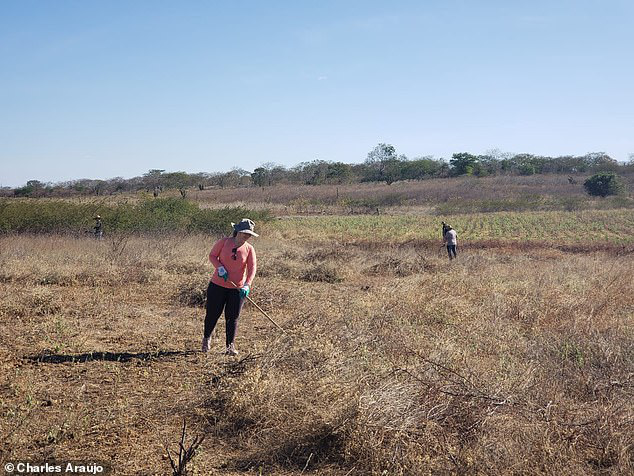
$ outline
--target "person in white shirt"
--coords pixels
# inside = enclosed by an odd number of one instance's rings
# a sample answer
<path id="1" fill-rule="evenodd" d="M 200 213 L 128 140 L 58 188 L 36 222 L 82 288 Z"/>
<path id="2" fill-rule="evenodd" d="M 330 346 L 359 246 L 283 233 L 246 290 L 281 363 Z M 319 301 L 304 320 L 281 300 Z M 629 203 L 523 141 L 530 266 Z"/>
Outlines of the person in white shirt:
<path id="1" fill-rule="evenodd" d="M 450 225 L 446 225 L 446 231 L 444 235 L 444 243 L 446 243 L 449 257 L 450 261 L 451 260 L 457 257 L 457 233 Z"/>

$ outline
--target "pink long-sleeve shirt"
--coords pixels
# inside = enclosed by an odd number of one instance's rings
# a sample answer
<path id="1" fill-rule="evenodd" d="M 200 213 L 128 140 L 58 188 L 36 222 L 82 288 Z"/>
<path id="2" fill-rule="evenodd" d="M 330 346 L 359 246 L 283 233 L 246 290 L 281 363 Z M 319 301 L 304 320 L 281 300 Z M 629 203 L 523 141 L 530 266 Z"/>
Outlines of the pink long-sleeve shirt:
<path id="1" fill-rule="evenodd" d="M 235 243 L 231 237 L 227 237 L 219 240 L 213 246 L 209 255 L 209 259 L 212 264 L 216 268 L 211 280 L 213 283 L 226 288 L 235 288 L 229 281 L 233 281 L 239 288 L 246 284 L 251 286 L 257 270 L 257 261 L 254 247 L 250 243 L 246 242 L 236 250 L 235 257 L 235 261 L 233 258 L 234 254 L 231 250 L 236 247 Z M 228 274 L 228 280 L 226 281 L 218 276 L 217 270 L 220 266 L 224 266 Z"/>

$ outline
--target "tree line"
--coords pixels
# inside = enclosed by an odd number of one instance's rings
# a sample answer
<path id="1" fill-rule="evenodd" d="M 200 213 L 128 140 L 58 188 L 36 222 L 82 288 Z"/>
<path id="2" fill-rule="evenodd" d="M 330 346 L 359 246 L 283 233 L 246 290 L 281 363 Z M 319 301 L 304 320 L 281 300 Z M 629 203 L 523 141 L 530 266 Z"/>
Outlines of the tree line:
<path id="1" fill-rule="evenodd" d="M 167 172 L 161 169 L 153 169 L 139 177 L 127 179 L 116 177 L 108 180 L 82 179 L 53 184 L 32 180 L 27 182 L 25 186 L 14 189 L 4 188 L 1 193 L 6 196 L 60 196 L 80 194 L 101 195 L 143 191 L 152 192 L 156 198 L 164 189 L 179 189 L 184 199 L 190 189 L 236 187 L 267 187 L 279 184 L 304 184 L 309 185 L 358 183 L 363 182 L 384 182 L 388 184 L 404 180 L 418 180 L 468 175 L 480 177 L 498 175 L 566 174 L 634 171 L 634 154 L 630 155 L 629 163 L 620 163 L 603 152 L 594 152 L 579 156 L 570 155 L 553 157 L 524 153 L 518 154 L 506 153 L 496 150 L 480 155 L 464 152 L 454 153 L 449 160 L 427 156 L 411 158 L 397 152 L 392 144 L 380 143 L 368 152 L 365 162 L 354 164 L 315 159 L 289 168 L 269 161 L 251 171 L 236 167 L 227 172 Z"/>

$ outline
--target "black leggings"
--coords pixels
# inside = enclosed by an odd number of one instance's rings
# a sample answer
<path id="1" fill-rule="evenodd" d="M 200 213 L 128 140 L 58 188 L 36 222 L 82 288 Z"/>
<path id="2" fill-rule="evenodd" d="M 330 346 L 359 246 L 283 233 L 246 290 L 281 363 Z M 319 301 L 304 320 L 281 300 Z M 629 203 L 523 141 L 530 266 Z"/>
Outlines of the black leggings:
<path id="1" fill-rule="evenodd" d="M 239 315 L 244 301 L 240 296 L 238 289 L 231 289 L 220 286 L 210 282 L 207 291 L 206 314 L 204 328 L 204 336 L 208 339 L 211 335 L 223 310 L 225 311 L 226 327 L 226 345 L 228 346 L 234 342 L 237 329 Z"/>
<path id="2" fill-rule="evenodd" d="M 451 259 L 457 257 L 457 245 L 447 245 L 447 249 L 449 257 L 449 259 Z"/>

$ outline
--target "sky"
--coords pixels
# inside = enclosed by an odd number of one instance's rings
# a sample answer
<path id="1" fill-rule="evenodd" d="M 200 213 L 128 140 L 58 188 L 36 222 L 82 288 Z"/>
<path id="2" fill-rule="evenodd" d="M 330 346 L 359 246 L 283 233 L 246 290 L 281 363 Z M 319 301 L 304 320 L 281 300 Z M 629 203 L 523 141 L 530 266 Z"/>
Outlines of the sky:
<path id="1" fill-rule="evenodd" d="M 245 1 L 0 0 L 0 186 L 21 186 L 31 179 L 54 183 L 82 178 L 103 179 L 139 176 L 151 169 L 190 172 L 222 172 L 237 167 L 250 171 L 267 161 L 289 167 L 317 159 L 359 164 L 378 143 L 388 143 L 410 158 L 431 155 L 448 160 L 454 152 L 484 153 L 492 149 L 554 156 L 602 151 L 623 162 L 634 149 L 634 3 L 630 0 L 456 0 L 378 1 L 367 0 Z"/>

